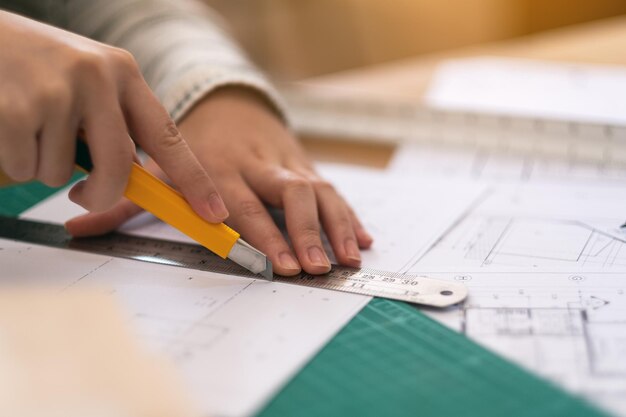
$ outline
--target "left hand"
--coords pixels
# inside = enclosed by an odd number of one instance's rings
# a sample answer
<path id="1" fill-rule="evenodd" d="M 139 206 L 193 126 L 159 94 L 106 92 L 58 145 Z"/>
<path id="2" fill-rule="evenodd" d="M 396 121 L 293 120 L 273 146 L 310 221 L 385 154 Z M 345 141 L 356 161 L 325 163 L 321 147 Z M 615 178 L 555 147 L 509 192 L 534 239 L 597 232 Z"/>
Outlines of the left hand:
<path id="1" fill-rule="evenodd" d="M 360 250 L 370 246 L 373 240 L 364 229 L 351 208 L 332 186 L 318 175 L 298 142 L 262 98 L 251 90 L 235 87 L 226 87 L 215 91 L 198 104 L 179 124 L 181 132 L 199 161 L 213 179 L 231 214 L 226 223 L 239 232 L 246 241 L 266 254 L 273 263 L 275 273 L 283 275 L 295 275 L 302 269 L 311 274 L 321 274 L 330 271 L 330 263 L 322 245 L 320 223 L 328 237 L 338 262 L 344 265 L 357 267 L 361 264 Z M 114 229 L 139 212 L 140 208 L 123 199 L 113 209 L 103 213 L 91 213 L 71 220 L 65 225 L 71 234 L 83 236 L 103 233 Z M 269 214 L 264 203 L 284 210 L 288 234 L 293 246 L 292 250 Z M 146 166 L 162 178 L 166 176 L 151 162 Z"/>

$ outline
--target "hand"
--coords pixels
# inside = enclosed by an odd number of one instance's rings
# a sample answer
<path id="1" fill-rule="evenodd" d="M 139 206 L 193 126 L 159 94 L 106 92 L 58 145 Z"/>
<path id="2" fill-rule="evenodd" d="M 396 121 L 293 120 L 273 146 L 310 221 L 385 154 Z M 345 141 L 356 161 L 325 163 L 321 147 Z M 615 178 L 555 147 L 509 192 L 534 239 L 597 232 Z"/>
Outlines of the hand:
<path id="1" fill-rule="evenodd" d="M 135 153 L 133 138 L 154 158 L 182 192 L 196 211 L 208 221 L 221 223 L 228 214 L 214 184 L 186 144 L 177 128 L 144 81 L 135 61 L 129 53 L 10 13 L 0 11 L 0 81 L 0 166 L 11 179 L 18 181 L 37 179 L 50 186 L 60 186 L 69 180 L 73 171 L 77 131 L 83 131 L 94 163 L 94 169 L 87 179 L 74 186 L 70 194 L 71 199 L 91 211 L 101 211 L 109 208 L 119 201 L 125 189 Z"/>
<path id="2" fill-rule="evenodd" d="M 351 209 L 331 185 L 318 176 L 300 145 L 260 97 L 251 91 L 242 88 L 228 87 L 217 90 L 196 106 L 179 125 L 194 153 L 213 178 L 231 213 L 227 223 L 240 233 L 244 239 L 268 255 L 273 264 L 275 272 L 282 275 L 295 275 L 302 269 L 313 274 L 329 272 L 330 264 L 320 239 L 320 221 L 329 239 L 337 260 L 342 264 L 355 267 L 360 265 L 360 248 L 368 248 L 373 240 L 363 228 Z M 141 210 L 128 201 L 124 201 L 108 213 L 87 215 L 70 221 L 67 226 L 70 231 L 81 230 L 82 234 L 101 233 L 115 228 Z M 264 204 L 284 209 L 288 233 L 293 246 L 292 250 L 271 218 Z M 150 168 L 155 171 L 153 163 Z"/>

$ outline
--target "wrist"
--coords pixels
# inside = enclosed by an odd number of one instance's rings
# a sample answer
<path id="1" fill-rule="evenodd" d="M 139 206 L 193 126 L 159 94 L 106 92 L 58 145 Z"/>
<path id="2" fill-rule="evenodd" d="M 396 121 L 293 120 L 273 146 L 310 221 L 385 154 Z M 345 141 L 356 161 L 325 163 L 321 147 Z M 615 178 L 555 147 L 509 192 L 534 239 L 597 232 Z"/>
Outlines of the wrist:
<path id="1" fill-rule="evenodd" d="M 276 106 L 263 92 L 251 87 L 243 85 L 224 85 L 210 92 L 203 98 L 197 102 L 183 118 L 179 121 L 179 125 L 183 124 L 189 119 L 195 118 L 198 114 L 207 115 L 210 113 L 218 114 L 224 111 L 235 111 L 255 113 L 271 117 L 284 124 L 285 120 L 281 113 Z"/>

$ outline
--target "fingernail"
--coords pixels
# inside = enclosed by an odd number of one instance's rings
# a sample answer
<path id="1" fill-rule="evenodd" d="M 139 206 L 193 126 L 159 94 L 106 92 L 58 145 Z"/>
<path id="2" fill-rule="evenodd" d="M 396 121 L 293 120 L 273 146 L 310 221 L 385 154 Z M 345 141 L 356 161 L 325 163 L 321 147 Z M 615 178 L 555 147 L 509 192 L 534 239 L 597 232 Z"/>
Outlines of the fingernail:
<path id="1" fill-rule="evenodd" d="M 346 255 L 349 259 L 354 261 L 361 262 L 361 259 L 360 252 L 357 245 L 356 241 L 352 238 L 348 238 L 347 240 L 346 238 L 344 245 L 344 249 L 346 253 Z"/>
<path id="2" fill-rule="evenodd" d="M 293 256 L 288 252 L 282 252 L 279 256 L 279 263 L 280 267 L 286 270 L 296 272 L 301 270 L 300 266 Z"/>
<path id="3" fill-rule="evenodd" d="M 310 262 L 315 266 L 322 267 L 329 267 L 330 263 L 325 253 L 319 246 L 313 246 L 308 249 L 308 254 Z"/>
<path id="4" fill-rule="evenodd" d="M 209 204 L 212 211 L 215 216 L 219 218 L 223 219 L 227 218 L 229 214 L 226 208 L 222 199 L 217 193 L 214 193 L 209 196 Z"/>
<path id="5" fill-rule="evenodd" d="M 360 238 L 361 238 L 368 241 L 369 243 L 373 242 L 373 238 L 365 229 L 361 229 L 359 230 Z"/>

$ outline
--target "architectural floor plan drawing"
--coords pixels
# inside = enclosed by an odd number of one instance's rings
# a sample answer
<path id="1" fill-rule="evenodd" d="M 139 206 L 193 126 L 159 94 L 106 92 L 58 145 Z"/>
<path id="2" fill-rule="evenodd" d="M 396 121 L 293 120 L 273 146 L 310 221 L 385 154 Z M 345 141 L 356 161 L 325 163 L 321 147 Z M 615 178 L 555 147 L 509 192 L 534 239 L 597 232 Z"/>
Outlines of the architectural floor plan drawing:
<path id="1" fill-rule="evenodd" d="M 543 376 L 574 393 L 580 394 L 618 415 L 626 415 L 626 368 L 624 358 L 626 350 L 626 293 L 623 272 L 598 273 L 573 271 L 535 273 L 518 271 L 464 272 L 427 272 L 427 276 L 464 281 L 470 290 L 470 297 L 459 310 L 443 312 L 429 311 L 428 314 L 500 354 Z"/>
<path id="2" fill-rule="evenodd" d="M 471 271 L 489 268 L 524 268 L 530 271 L 543 271 L 564 269 L 587 270 L 595 271 L 626 268 L 626 242 L 584 223 L 570 220 L 561 220 L 534 218 L 480 215 L 471 215 L 460 224 L 426 254 L 416 266 L 421 269 L 430 265 L 440 265 L 446 262 L 450 265 Z"/>
<path id="3" fill-rule="evenodd" d="M 622 213 L 626 213 L 620 187 L 541 184 L 536 185 L 498 184 L 492 186 L 492 192 L 464 219 L 432 247 L 428 253 L 408 269 L 406 273 L 465 282 L 469 289 L 469 298 L 459 309 L 442 312 L 429 311 L 432 316 L 508 358 L 619 415 L 626 415 L 626 252 L 626 236 L 619 229 Z"/>

